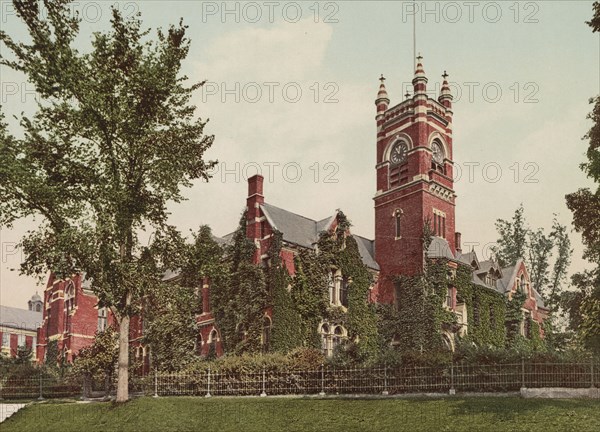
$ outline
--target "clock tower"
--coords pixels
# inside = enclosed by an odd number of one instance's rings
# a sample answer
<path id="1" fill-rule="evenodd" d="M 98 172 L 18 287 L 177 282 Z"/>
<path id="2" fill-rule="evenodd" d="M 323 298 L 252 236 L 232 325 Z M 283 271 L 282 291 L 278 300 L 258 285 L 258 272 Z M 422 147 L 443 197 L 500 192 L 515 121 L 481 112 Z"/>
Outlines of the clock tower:
<path id="1" fill-rule="evenodd" d="M 376 170 L 377 190 L 374 198 L 375 208 L 375 256 L 380 267 L 379 288 L 379 302 L 390 303 L 396 301 L 394 278 L 399 275 L 415 275 L 423 271 L 424 255 L 422 239 L 425 224 L 429 223 L 435 237 L 440 238 L 432 245 L 439 248 L 442 255 L 455 254 L 455 196 L 453 184 L 452 109 L 452 98 L 447 80 L 448 75 L 444 72 L 441 90 L 437 100 L 427 95 L 427 78 L 419 55 L 413 82 L 413 95 L 406 93 L 405 100 L 391 107 L 383 76 L 375 103 L 377 108 L 376 122 L 377 128 L 377 159 Z"/>

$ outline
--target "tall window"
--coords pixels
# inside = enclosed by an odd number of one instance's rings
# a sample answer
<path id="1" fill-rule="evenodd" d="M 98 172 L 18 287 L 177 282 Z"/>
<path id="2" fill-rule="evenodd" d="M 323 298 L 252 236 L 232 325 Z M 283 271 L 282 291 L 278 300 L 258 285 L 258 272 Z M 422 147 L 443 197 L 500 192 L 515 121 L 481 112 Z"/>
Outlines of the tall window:
<path id="1" fill-rule="evenodd" d="M 447 291 L 446 302 L 446 306 L 451 309 L 453 306 L 453 293 L 452 288 L 448 288 Z"/>
<path id="2" fill-rule="evenodd" d="M 265 317 L 263 321 L 263 325 L 262 346 L 263 352 L 269 352 L 270 347 L 271 335 L 272 326 L 271 324 L 271 320 L 269 317 Z"/>
<path id="3" fill-rule="evenodd" d="M 332 269 L 328 277 L 328 281 L 329 297 L 331 305 L 339 306 L 341 305 L 347 307 L 347 297 L 348 281 L 344 279 L 342 273 L 338 270 Z"/>
<path id="4" fill-rule="evenodd" d="M 102 332 L 106 329 L 107 325 L 107 308 L 99 308 L 98 311 L 98 331 Z"/>
<path id="5" fill-rule="evenodd" d="M 42 307 L 41 303 L 37 303 L 35 306 L 35 310 L 36 312 L 40 312 L 42 311 Z"/>
<path id="6" fill-rule="evenodd" d="M 9 347 L 10 345 L 10 334 L 6 332 L 3 332 L 2 335 L 2 347 Z"/>
<path id="7" fill-rule="evenodd" d="M 344 329 L 340 326 L 336 326 L 334 332 L 332 339 L 332 350 L 334 354 L 336 350 L 342 343 L 343 339 L 345 335 Z"/>
<path id="8" fill-rule="evenodd" d="M 347 308 L 348 306 L 348 290 L 349 282 L 347 278 L 341 278 L 340 283 L 340 301 L 341 305 Z"/>
<path id="9" fill-rule="evenodd" d="M 446 236 L 446 232 L 445 215 L 436 210 L 434 210 L 433 219 L 433 231 L 434 235 L 440 237 L 444 237 Z"/>
<path id="10" fill-rule="evenodd" d="M 26 336 L 23 334 L 18 334 L 18 347 L 25 347 L 26 343 Z"/>
<path id="11" fill-rule="evenodd" d="M 395 238 L 397 239 L 401 238 L 401 222 L 402 214 L 400 210 L 396 210 L 394 219 L 395 221 Z"/>
<path id="12" fill-rule="evenodd" d="M 37 338 L 38 337 L 34 336 L 32 338 L 32 348 L 34 351 L 35 352 L 37 345 Z"/>
<path id="13" fill-rule="evenodd" d="M 74 285 L 71 281 L 67 287 L 65 293 L 65 308 L 68 315 L 74 308 L 75 293 L 75 289 Z"/>
<path id="14" fill-rule="evenodd" d="M 529 314 L 525 312 L 523 319 L 523 335 L 525 338 L 530 339 L 531 337 L 531 318 Z"/>

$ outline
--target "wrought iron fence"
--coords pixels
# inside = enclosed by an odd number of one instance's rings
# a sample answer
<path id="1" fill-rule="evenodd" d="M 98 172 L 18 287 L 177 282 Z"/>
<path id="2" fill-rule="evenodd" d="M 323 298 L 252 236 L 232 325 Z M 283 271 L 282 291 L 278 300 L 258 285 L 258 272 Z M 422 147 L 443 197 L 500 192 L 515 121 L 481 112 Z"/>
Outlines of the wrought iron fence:
<path id="1" fill-rule="evenodd" d="M 192 373 L 169 373 L 157 371 L 146 376 L 130 377 L 130 392 L 135 395 L 160 396 L 218 396 L 333 395 L 386 395 L 440 393 L 491 392 L 512 392 L 524 388 L 600 388 L 600 362 L 580 363 L 531 363 L 523 361 L 509 364 L 454 364 L 432 367 L 391 367 L 344 369 L 322 366 L 319 370 L 301 371 L 284 371 L 264 370 L 256 372 L 227 372 L 206 370 Z M 59 378 L 46 376 L 40 372 L 39 376 L 16 379 L 0 379 L 0 398 L 7 399 L 30 398 L 101 397 L 114 394 L 116 387 L 115 378 L 108 380 L 97 378 L 85 385 L 80 377 Z"/>

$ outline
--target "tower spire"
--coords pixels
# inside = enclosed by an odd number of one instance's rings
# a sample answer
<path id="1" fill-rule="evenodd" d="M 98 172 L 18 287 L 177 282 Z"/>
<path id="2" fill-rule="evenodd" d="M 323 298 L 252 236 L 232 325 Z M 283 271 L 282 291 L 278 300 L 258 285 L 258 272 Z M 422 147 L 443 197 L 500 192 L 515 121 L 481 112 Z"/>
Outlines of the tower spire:
<path id="1" fill-rule="evenodd" d="M 423 56 L 419 53 L 417 57 L 416 56 L 417 64 L 415 70 L 415 74 L 412 83 L 413 83 L 414 91 L 415 95 L 420 94 L 426 94 L 426 85 L 428 81 L 426 76 L 422 62 Z"/>
<path id="2" fill-rule="evenodd" d="M 445 70 L 442 76 L 443 81 L 440 93 L 438 100 L 441 104 L 445 106 L 449 112 L 449 114 L 452 114 L 451 107 L 452 109 L 452 103 L 453 97 L 450 90 L 449 84 L 447 80 L 448 76 L 449 76 Z"/>
<path id="3" fill-rule="evenodd" d="M 386 79 L 382 73 L 379 79 L 380 83 L 379 89 L 375 103 L 377 107 L 377 113 L 382 114 L 387 108 L 390 102 L 386 88 L 384 83 Z"/>

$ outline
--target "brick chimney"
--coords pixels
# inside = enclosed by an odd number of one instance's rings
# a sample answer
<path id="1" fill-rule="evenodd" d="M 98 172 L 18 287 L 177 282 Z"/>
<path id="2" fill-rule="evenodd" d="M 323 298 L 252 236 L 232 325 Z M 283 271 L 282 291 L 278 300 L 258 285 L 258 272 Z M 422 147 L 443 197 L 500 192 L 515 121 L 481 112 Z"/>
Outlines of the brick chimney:
<path id="1" fill-rule="evenodd" d="M 247 215 L 247 237 L 253 241 L 257 247 L 257 251 L 255 255 L 255 262 L 260 264 L 260 240 L 262 237 L 260 217 L 261 216 L 260 205 L 264 203 L 263 189 L 264 177 L 258 174 L 248 179 Z"/>

